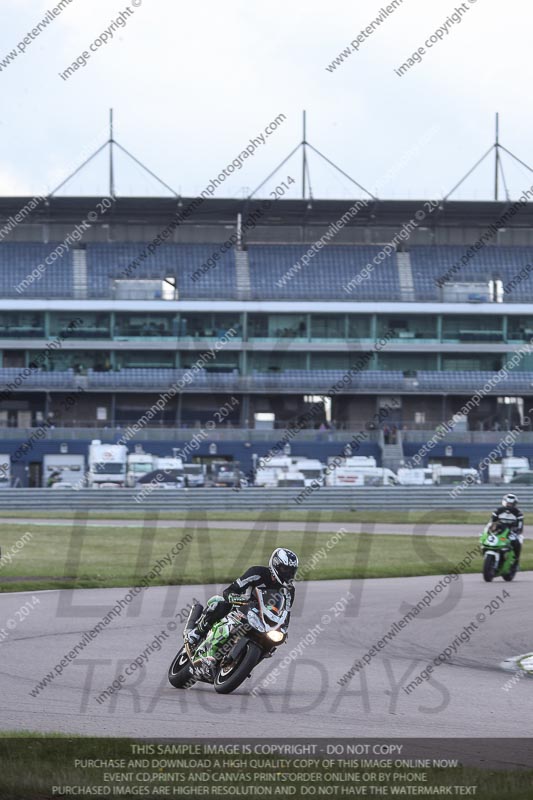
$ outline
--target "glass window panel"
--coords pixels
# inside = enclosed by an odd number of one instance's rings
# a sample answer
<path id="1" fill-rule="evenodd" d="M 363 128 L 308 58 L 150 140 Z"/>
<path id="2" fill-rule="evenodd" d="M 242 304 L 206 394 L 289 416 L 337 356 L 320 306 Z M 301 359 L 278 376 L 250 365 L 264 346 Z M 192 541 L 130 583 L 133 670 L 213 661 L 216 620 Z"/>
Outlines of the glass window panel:
<path id="1" fill-rule="evenodd" d="M 419 353 L 389 353 L 382 351 L 377 355 L 377 368 L 381 370 L 395 370 L 406 371 L 429 370 L 436 370 L 438 366 L 437 354 Z"/>
<path id="2" fill-rule="evenodd" d="M 533 316 L 508 316 L 508 340 L 517 341 L 529 341 L 533 336 Z"/>
<path id="3" fill-rule="evenodd" d="M 286 338 L 299 339 L 307 339 L 307 322 L 305 314 L 272 314 L 268 315 L 254 314 L 249 315 L 249 338 L 262 338 L 281 339 Z"/>
<path id="4" fill-rule="evenodd" d="M 503 341 L 503 317 L 499 317 L 494 315 L 490 316 L 449 316 L 443 316 L 442 328 L 443 332 L 443 340 L 460 341 Z"/>
<path id="5" fill-rule="evenodd" d="M 344 315 L 311 315 L 311 338 L 318 339 L 337 339 L 344 340 L 345 336 L 344 330 L 345 328 L 345 319 Z"/>
<path id="6" fill-rule="evenodd" d="M 249 371 L 268 372 L 279 372 L 287 370 L 306 370 L 306 356 L 302 353 L 257 352 L 250 352 L 248 358 L 248 365 Z"/>
<path id="7" fill-rule="evenodd" d="M 110 314 L 95 312 L 83 311 L 75 312 L 52 312 L 50 315 L 50 334 L 52 337 L 59 336 L 68 330 L 68 339 L 105 339 L 110 338 Z M 76 325 L 72 325 L 75 320 Z"/>
<path id="8" fill-rule="evenodd" d="M 184 338 L 217 339 L 222 337 L 229 329 L 233 328 L 236 332 L 234 338 L 242 338 L 242 326 L 239 314 L 231 313 L 203 313 L 199 314 L 189 313 L 182 315 L 180 321 L 179 334 L 180 338 Z"/>
<path id="9" fill-rule="evenodd" d="M 44 314 L 39 312 L 27 311 L 16 312 L 8 311 L 2 311 L 0 314 L 0 338 L 44 338 Z M 72 321 L 72 315 L 69 315 L 69 321 Z"/>
<path id="10" fill-rule="evenodd" d="M 157 350 L 149 350 L 145 351 L 136 351 L 116 352 L 116 364 L 118 369 L 145 368 L 175 368 L 175 358 L 174 353 Z"/>
<path id="11" fill-rule="evenodd" d="M 350 353 L 312 353 L 310 361 L 311 369 L 316 370 L 333 370 L 348 371 L 350 364 L 350 362 L 354 360 Z M 361 354 L 357 354 L 358 358 Z"/>
<path id="12" fill-rule="evenodd" d="M 127 313 L 117 313 L 115 317 L 115 329 L 114 333 L 115 337 L 128 338 L 164 338 L 175 337 L 177 333 L 177 328 L 174 314 L 152 314 L 133 312 Z"/>
<path id="13" fill-rule="evenodd" d="M 350 315 L 348 318 L 348 338 L 353 340 L 366 339 L 371 339 L 371 315 Z"/>
<path id="14" fill-rule="evenodd" d="M 41 369 L 48 371 L 63 371 L 69 369 L 73 369 L 76 374 L 85 374 L 88 369 L 101 372 L 112 370 L 110 354 L 110 351 L 97 351 L 85 350 L 81 351 L 69 350 L 48 350 L 47 357 L 42 364 Z M 28 352 L 28 362 L 31 366 L 33 356 L 34 357 L 38 354 L 34 352 Z"/>
<path id="15" fill-rule="evenodd" d="M 394 315 L 382 316 L 378 317 L 377 323 L 378 336 L 385 336 L 386 334 L 392 338 L 401 340 L 422 339 L 437 340 L 437 316 L 431 316 L 416 315 L 410 316 L 396 314 Z"/>

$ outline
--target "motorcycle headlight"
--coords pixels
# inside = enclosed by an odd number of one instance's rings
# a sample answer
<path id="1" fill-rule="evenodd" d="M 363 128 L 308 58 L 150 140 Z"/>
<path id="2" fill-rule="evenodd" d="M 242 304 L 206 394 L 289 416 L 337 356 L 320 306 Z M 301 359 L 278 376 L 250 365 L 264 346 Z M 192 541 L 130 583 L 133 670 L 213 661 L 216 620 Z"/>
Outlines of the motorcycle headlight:
<path id="1" fill-rule="evenodd" d="M 284 638 L 284 634 L 282 632 L 278 631 L 271 631 L 267 633 L 267 635 L 272 641 L 277 643 L 281 642 Z"/>

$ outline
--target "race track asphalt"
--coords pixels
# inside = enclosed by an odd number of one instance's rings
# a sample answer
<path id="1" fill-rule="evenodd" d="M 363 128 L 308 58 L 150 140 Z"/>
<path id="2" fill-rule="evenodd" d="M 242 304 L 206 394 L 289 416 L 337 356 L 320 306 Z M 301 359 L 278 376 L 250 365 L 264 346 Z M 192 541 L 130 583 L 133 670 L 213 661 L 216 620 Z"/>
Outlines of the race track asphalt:
<path id="1" fill-rule="evenodd" d="M 3 730 L 57 731 L 96 735 L 192 737 L 234 736 L 497 737 L 532 736 L 531 693 L 533 686 L 528 676 L 515 682 L 506 692 L 504 686 L 514 676 L 499 666 L 506 658 L 533 650 L 530 603 L 533 587 L 533 573 L 520 573 L 511 585 L 499 579 L 487 585 L 478 574 L 463 575 L 436 593 L 439 576 L 299 583 L 288 644 L 277 651 L 274 658 L 259 665 L 251 678 L 232 695 L 219 696 L 205 683 L 184 691 L 172 688 L 167 681 L 167 668 L 179 645 L 182 627 L 178 615 L 194 597 L 203 601 L 221 587 L 209 586 L 156 587 L 139 594 L 68 666 L 34 697 L 30 692 L 128 590 L 124 589 L 95 589 L 0 594 L 0 668 L 1 726 Z M 418 602 L 432 589 L 431 605 L 403 626 L 343 687 L 337 681 Z M 96 698 L 158 635 L 162 648 L 153 650 L 146 665 L 126 680 L 119 692 L 100 704 Z M 454 641 L 461 642 L 447 660 L 409 693 L 403 688 Z M 255 697 L 250 691 L 262 683 L 264 689 Z M 19 622 L 23 605 L 30 613 Z"/>

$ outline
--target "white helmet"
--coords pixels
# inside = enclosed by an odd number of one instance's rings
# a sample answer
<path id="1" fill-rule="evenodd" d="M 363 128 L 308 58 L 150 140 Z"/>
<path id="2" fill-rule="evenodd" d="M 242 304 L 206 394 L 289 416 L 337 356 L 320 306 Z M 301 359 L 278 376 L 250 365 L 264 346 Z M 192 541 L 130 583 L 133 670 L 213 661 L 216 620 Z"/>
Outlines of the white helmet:
<path id="1" fill-rule="evenodd" d="M 273 579 L 283 586 L 286 586 L 294 580 L 298 566 L 298 558 L 294 552 L 285 548 L 276 548 L 271 555 L 269 562 L 269 568 Z"/>
<path id="2" fill-rule="evenodd" d="M 512 508 L 516 507 L 518 500 L 517 495 L 510 493 L 504 496 L 502 500 L 502 505 L 507 508 Z"/>

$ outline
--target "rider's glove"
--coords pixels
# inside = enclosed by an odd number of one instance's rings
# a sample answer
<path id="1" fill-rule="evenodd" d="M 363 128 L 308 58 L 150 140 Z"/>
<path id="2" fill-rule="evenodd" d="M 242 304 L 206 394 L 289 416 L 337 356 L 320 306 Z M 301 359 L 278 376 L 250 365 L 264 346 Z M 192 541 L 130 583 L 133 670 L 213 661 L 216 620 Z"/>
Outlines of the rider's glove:
<path id="1" fill-rule="evenodd" d="M 227 601 L 234 604 L 242 604 L 247 602 L 245 598 L 240 594 L 239 594 L 233 593 L 235 594 L 229 594 L 227 597 Z"/>

